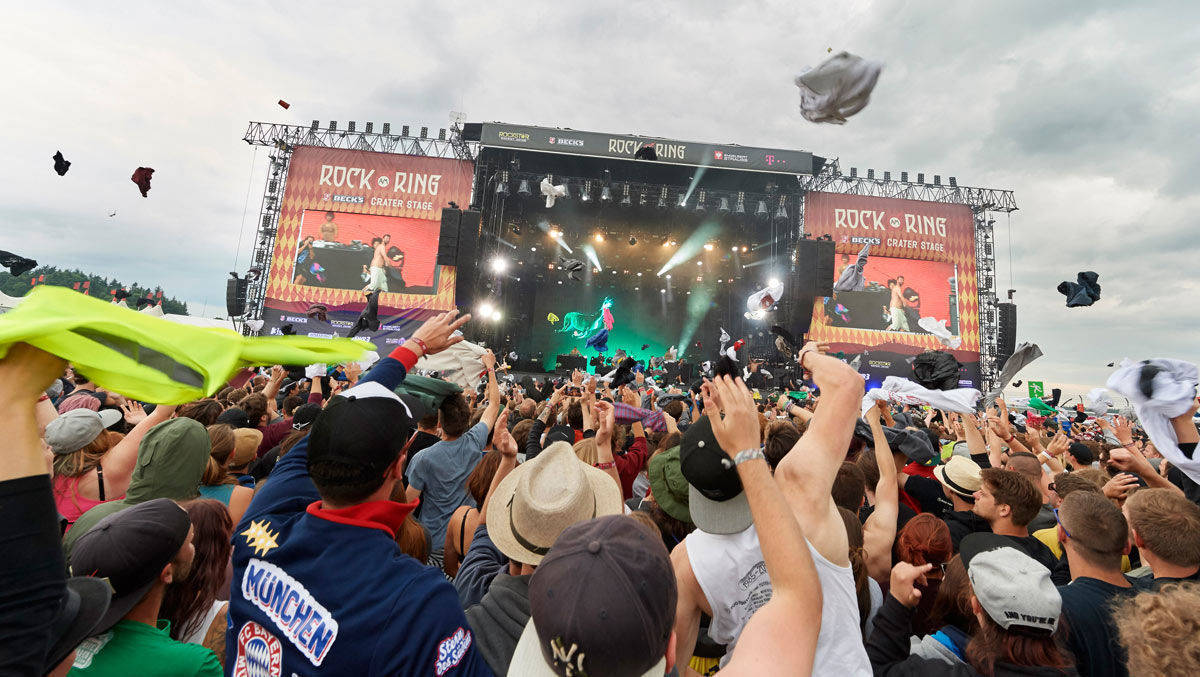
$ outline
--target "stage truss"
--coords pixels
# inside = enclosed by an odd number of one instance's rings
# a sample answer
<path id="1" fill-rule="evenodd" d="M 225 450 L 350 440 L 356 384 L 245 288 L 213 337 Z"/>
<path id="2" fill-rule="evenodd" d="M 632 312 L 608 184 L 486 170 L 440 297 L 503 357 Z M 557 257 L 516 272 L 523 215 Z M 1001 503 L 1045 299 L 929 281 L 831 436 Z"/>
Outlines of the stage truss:
<path id="1" fill-rule="evenodd" d="M 933 183 L 901 181 L 874 178 L 872 169 L 869 176 L 858 176 L 856 170 L 849 175 L 843 174 L 837 159 L 830 159 L 817 175 L 799 176 L 798 180 L 805 192 L 815 191 L 968 205 L 974 214 L 980 330 L 980 373 L 983 392 L 993 389 L 1002 365 L 998 364 L 998 295 L 995 284 L 996 274 L 994 224 L 993 213 L 1009 213 L 1018 209 L 1013 192 L 1008 190 L 958 186 L 953 178 L 950 185 L 942 185 L 938 176 Z M 804 211 L 799 209 L 800 231 L 804 229 Z"/>
<path id="2" fill-rule="evenodd" d="M 367 123 L 367 130 L 337 130 L 334 123 L 323 129 L 315 122 L 309 127 L 258 122 L 251 122 L 243 138 L 249 145 L 269 147 L 269 171 L 260 206 L 250 266 L 259 270 L 247 288 L 246 312 L 241 321 L 261 319 L 278 225 L 278 220 L 292 153 L 297 146 L 309 146 L 467 160 L 473 161 L 479 153 L 479 143 L 463 140 L 461 125 L 454 123 L 449 129 L 448 138 L 426 138 L 425 133 L 417 136 L 373 132 L 374 123 Z M 242 331 L 246 334 L 252 333 L 243 325 Z M 382 128 L 391 132 L 389 123 Z"/>

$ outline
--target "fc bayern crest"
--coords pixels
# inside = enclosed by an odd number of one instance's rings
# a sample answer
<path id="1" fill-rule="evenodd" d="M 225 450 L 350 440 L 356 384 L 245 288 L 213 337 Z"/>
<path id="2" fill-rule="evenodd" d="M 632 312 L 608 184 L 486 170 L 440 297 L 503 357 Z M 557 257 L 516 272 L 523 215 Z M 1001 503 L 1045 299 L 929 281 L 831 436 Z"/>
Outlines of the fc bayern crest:
<path id="1" fill-rule="evenodd" d="M 280 677 L 282 670 L 282 648 L 279 640 L 257 623 L 249 621 L 242 626 L 238 633 L 238 646 L 236 660 L 232 674 L 236 677 Z"/>

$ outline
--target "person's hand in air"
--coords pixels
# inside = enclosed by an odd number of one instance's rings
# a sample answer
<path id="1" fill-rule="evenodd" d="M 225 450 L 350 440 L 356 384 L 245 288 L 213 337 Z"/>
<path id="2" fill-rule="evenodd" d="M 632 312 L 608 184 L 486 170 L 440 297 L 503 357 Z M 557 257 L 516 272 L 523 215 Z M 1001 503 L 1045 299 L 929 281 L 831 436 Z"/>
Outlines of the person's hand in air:
<path id="1" fill-rule="evenodd" d="M 471 314 L 466 314 L 458 318 L 458 310 L 453 310 L 436 316 L 428 320 L 413 334 L 412 339 L 421 349 L 426 356 L 436 354 L 463 340 L 463 334 L 453 334 L 471 319 Z"/>

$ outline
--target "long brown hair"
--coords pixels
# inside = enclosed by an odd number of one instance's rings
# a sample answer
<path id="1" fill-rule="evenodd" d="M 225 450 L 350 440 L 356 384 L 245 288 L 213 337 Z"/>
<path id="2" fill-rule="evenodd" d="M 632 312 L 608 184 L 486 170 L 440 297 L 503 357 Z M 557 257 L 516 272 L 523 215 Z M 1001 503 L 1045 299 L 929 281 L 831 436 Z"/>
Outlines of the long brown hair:
<path id="1" fill-rule="evenodd" d="M 1057 631 L 1052 634 L 1034 634 L 1021 631 L 1006 631 L 984 613 L 977 629 L 965 650 L 966 659 L 974 669 L 986 677 L 994 677 L 996 663 L 1001 662 L 1019 666 L 1032 666 L 1053 668 L 1064 670 L 1075 665 L 1074 657 L 1059 645 L 1065 645 L 1065 619 L 1060 619 Z"/>
<path id="2" fill-rule="evenodd" d="M 396 541 L 401 551 L 409 555 L 422 564 L 427 562 L 430 552 L 430 540 L 424 528 L 410 513 L 405 518 L 396 534 Z"/>
<path id="3" fill-rule="evenodd" d="M 949 624 L 969 635 L 974 634 L 978 621 L 972 610 L 970 600 L 972 595 L 966 570 L 960 555 L 956 555 L 947 562 L 942 582 L 938 590 L 928 621 L 930 627 L 939 628 Z"/>
<path id="4" fill-rule="evenodd" d="M 196 631 L 215 600 L 222 586 L 226 585 L 232 547 L 231 540 L 233 525 L 226 507 L 218 501 L 210 499 L 195 499 L 184 504 L 192 524 L 195 553 L 189 575 L 167 586 L 159 615 L 171 622 L 171 638 L 180 640 Z"/>
<path id="5" fill-rule="evenodd" d="M 844 508 L 839 508 L 848 535 L 848 552 L 855 583 L 855 590 L 860 616 L 860 630 L 863 634 L 865 640 L 866 626 L 866 621 L 869 615 L 871 606 L 869 583 L 865 565 L 864 540 L 864 534 L 862 525 L 856 514 Z"/>
<path id="6" fill-rule="evenodd" d="M 228 473 L 226 465 L 235 447 L 235 439 L 232 427 L 226 424 L 216 424 L 206 427 L 210 440 L 211 449 L 205 470 L 201 480 L 201 485 L 208 486 L 215 486 L 225 484 L 237 484 L 237 480 Z"/>
<path id="7" fill-rule="evenodd" d="M 485 453 L 466 480 L 466 489 L 475 501 L 477 506 L 482 506 L 488 489 L 498 468 L 502 455 L 499 450 L 493 449 Z"/>

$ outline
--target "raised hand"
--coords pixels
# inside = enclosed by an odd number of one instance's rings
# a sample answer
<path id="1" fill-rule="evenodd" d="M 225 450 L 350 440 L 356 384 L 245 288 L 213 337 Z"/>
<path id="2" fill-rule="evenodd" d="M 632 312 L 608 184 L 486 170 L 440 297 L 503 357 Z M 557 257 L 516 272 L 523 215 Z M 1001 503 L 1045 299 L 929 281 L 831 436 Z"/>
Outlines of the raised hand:
<path id="1" fill-rule="evenodd" d="M 1128 496 L 1128 494 L 1139 486 L 1139 479 L 1134 475 L 1126 473 L 1120 473 L 1109 480 L 1102 489 L 1105 496 L 1113 500 L 1122 501 Z"/>
<path id="2" fill-rule="evenodd" d="M 615 411 L 612 404 L 602 400 L 593 403 L 593 414 L 597 428 L 596 438 L 596 444 L 600 446 L 609 444 L 612 438 L 615 425 Z"/>
<path id="3" fill-rule="evenodd" d="M 759 436 L 758 413 L 752 396 L 741 379 L 731 379 L 727 376 L 721 376 L 708 383 L 708 393 L 705 397 L 705 411 L 719 407 L 724 410 L 724 418 L 710 415 L 709 420 L 715 437 L 725 453 L 731 457 L 746 449 L 757 449 L 759 445 Z"/>
<path id="4" fill-rule="evenodd" d="M 490 349 L 485 351 L 481 357 L 482 365 L 488 370 L 494 370 L 496 365 L 496 358 L 493 352 Z"/>
<path id="5" fill-rule="evenodd" d="M 34 403 L 54 380 L 64 372 L 65 362 L 58 357 L 25 343 L 16 343 L 10 347 L 6 356 L 0 360 L 0 399 L 12 402 L 23 402 Z"/>
<path id="6" fill-rule="evenodd" d="M 926 573 L 932 569 L 932 564 L 917 566 L 902 561 L 896 564 L 892 571 L 890 581 L 890 593 L 907 608 L 915 608 L 919 602 L 922 592 L 916 588 L 916 583 L 926 584 Z"/>
<path id="7" fill-rule="evenodd" d="M 500 414 L 495 425 L 493 435 L 493 447 L 500 451 L 504 457 L 515 458 L 517 454 L 517 443 L 507 426 L 510 410 L 506 407 Z"/>
<path id="8" fill-rule="evenodd" d="M 452 310 L 427 320 L 412 336 L 413 341 L 419 340 L 424 344 L 423 353 L 429 355 L 438 353 L 459 342 L 464 338 L 461 334 L 453 335 L 457 330 L 470 320 L 471 317 L 469 313 L 458 318 L 458 310 Z"/>
<path id="9" fill-rule="evenodd" d="M 128 401 L 119 406 L 124 415 L 124 420 L 131 425 L 136 425 L 148 417 L 141 404 L 137 402 L 128 402 Z"/>

